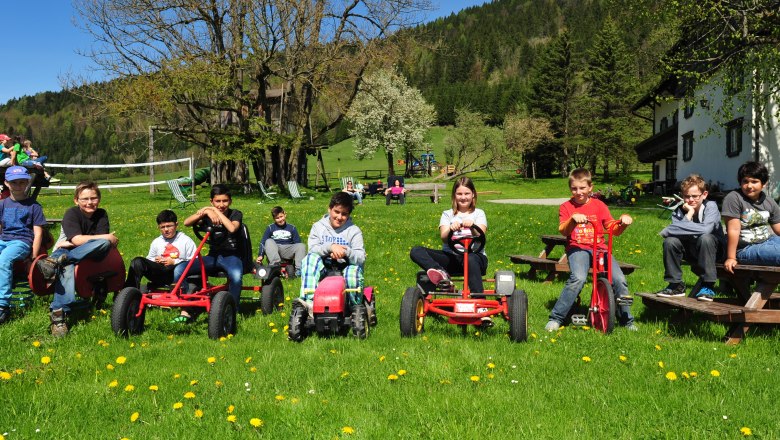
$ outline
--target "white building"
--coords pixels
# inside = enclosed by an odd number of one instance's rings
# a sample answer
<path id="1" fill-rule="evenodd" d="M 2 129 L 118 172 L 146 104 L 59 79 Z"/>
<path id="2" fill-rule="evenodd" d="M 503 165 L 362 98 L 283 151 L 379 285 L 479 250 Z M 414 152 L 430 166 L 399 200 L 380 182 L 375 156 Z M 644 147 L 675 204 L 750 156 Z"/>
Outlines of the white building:
<path id="1" fill-rule="evenodd" d="M 780 159 L 778 118 L 773 116 L 778 110 L 778 95 L 771 100 L 763 115 L 757 113 L 754 107 L 749 104 L 743 106 L 738 102 L 724 103 L 724 89 L 709 82 L 696 89 L 694 105 L 686 107 L 683 98 L 683 90 L 676 79 L 668 79 L 634 105 L 632 109 L 635 115 L 653 121 L 653 135 L 635 146 L 640 162 L 653 164 L 653 180 L 668 193 L 672 191 L 676 183 L 692 173 L 698 173 L 722 191 L 738 188 L 737 173 L 739 166 L 748 161 L 758 161 L 766 165 L 770 173 L 769 191 L 776 199 L 780 194 Z M 725 104 L 733 108 L 733 115 L 724 122 L 722 116 L 716 117 L 716 109 L 721 109 Z M 650 108 L 652 115 L 649 119 L 636 112 L 645 107 Z M 759 118 L 765 118 L 769 123 L 759 127 Z"/>

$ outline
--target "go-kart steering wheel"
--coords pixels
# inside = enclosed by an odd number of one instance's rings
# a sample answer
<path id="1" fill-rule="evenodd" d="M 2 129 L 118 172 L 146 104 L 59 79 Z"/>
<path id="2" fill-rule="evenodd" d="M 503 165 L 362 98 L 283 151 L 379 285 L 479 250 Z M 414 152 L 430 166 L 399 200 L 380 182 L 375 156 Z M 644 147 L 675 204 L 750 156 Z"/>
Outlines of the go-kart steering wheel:
<path id="1" fill-rule="evenodd" d="M 447 244 L 453 251 L 459 254 L 465 254 L 465 248 L 462 243 L 463 240 L 471 238 L 471 241 L 469 247 L 469 253 L 478 253 L 484 249 L 486 239 L 484 231 L 480 227 L 474 224 L 468 228 L 471 232 L 471 237 L 461 237 L 456 239 L 454 236 L 455 231 L 451 230 L 450 231 L 447 238 Z"/>
<path id="2" fill-rule="evenodd" d="M 196 237 L 200 240 L 202 241 L 203 239 L 203 232 L 211 232 L 211 227 L 205 227 L 202 225 L 196 223 L 193 227 L 193 232 Z"/>

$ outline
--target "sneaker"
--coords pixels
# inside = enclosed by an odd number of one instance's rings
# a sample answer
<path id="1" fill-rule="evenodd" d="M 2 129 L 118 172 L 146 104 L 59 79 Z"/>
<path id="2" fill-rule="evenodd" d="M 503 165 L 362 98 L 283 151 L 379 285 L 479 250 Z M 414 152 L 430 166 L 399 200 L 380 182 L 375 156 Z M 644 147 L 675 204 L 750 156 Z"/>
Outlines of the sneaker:
<path id="1" fill-rule="evenodd" d="M 449 282 L 450 278 L 449 274 L 445 271 L 441 269 L 436 269 L 432 268 L 425 271 L 429 279 L 434 285 L 438 285 L 440 283 L 444 281 Z"/>
<path id="2" fill-rule="evenodd" d="M 626 325 L 625 328 L 630 331 L 637 331 L 639 330 L 637 325 L 634 323 L 633 323 Z"/>
<path id="3" fill-rule="evenodd" d="M 50 311 L 50 319 L 51 323 L 50 328 L 52 336 L 57 337 L 63 337 L 68 334 L 67 319 L 66 314 L 63 309 L 58 309 Z"/>
<path id="4" fill-rule="evenodd" d="M 66 253 L 62 253 L 55 257 L 48 257 L 37 261 L 36 266 L 41 273 L 45 281 L 49 282 L 53 281 L 62 266 L 67 262 L 68 256 Z"/>
<path id="5" fill-rule="evenodd" d="M 5 323 L 9 321 L 10 319 L 10 309 L 7 307 L 0 307 L 0 325 Z"/>
<path id="6" fill-rule="evenodd" d="M 191 316 L 187 316 L 183 315 L 180 314 L 180 315 L 174 318 L 169 322 L 172 324 L 188 324 L 194 322 L 194 320 Z"/>
<path id="7" fill-rule="evenodd" d="M 61 181 L 60 179 L 56 178 L 50 178 L 49 181 L 51 183 L 60 183 Z"/>
<path id="8" fill-rule="evenodd" d="M 696 298 L 700 301 L 705 301 L 709 302 L 713 301 L 714 295 L 715 297 L 715 292 L 711 289 L 708 287 L 701 287 L 696 295 Z"/>
<path id="9" fill-rule="evenodd" d="M 561 326 L 558 322 L 554 320 L 551 320 L 546 324 L 545 329 L 548 332 L 553 332 L 559 330 Z"/>
<path id="10" fill-rule="evenodd" d="M 685 291 L 685 284 L 669 284 L 667 287 L 657 292 L 656 291 L 656 295 L 662 297 L 676 297 L 685 296 L 686 292 Z"/>
<path id="11" fill-rule="evenodd" d="M 302 306 L 306 309 L 309 316 L 313 316 L 313 301 L 311 300 L 307 300 L 303 298 L 298 298 L 294 301 L 293 305 L 298 304 Z"/>

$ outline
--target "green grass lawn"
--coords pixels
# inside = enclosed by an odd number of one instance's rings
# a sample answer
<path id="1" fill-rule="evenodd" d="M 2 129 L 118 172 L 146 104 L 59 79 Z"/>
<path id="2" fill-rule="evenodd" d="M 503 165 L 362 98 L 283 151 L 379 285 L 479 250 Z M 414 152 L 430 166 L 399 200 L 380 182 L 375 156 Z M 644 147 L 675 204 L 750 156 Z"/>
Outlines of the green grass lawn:
<path id="1" fill-rule="evenodd" d="M 367 248 L 366 282 L 377 289 L 379 324 L 364 342 L 351 337 L 311 337 L 299 344 L 287 341 L 285 333 L 291 298 L 298 296 L 299 280 L 285 281 L 285 311 L 263 317 L 256 302 L 243 302 L 236 335 L 221 341 L 208 340 L 205 316 L 193 325 L 169 325 L 175 310 L 150 309 L 145 333 L 125 340 L 111 333 L 110 309 L 93 312 L 74 325 L 69 336 L 56 341 L 48 333 L 47 298 L 41 298 L 0 329 L 0 439 L 96 438 L 163 439 L 197 436 L 210 438 L 463 438 L 646 438 L 739 438 L 745 426 L 758 438 L 778 438 L 780 427 L 773 403 L 778 391 L 773 379 L 780 334 L 773 328 L 753 330 L 742 344 L 732 347 L 720 343 L 725 327 L 697 319 L 679 320 L 672 315 L 648 310 L 638 301 L 633 308 L 640 330 L 632 333 L 618 327 L 611 336 L 570 326 L 550 335 L 542 330 L 564 282 L 544 283 L 519 277 L 516 284 L 529 294 L 529 341 L 518 345 L 508 342 L 508 324 L 499 318 L 494 328 L 465 335 L 446 322 L 427 318 L 425 333 L 414 339 L 400 339 L 398 319 L 401 295 L 413 283 L 417 269 L 407 256 L 412 245 L 439 246 L 435 225 L 447 203 L 435 205 L 422 198 L 411 198 L 407 204 L 386 206 L 381 198 L 370 198 L 353 213 L 354 222 L 362 228 Z M 501 192 L 480 196 L 478 205 L 487 212 L 489 274 L 502 268 L 522 273 L 528 268 L 511 264 L 507 254 L 538 254 L 543 246 L 537 236 L 557 231 L 557 207 L 491 204 L 493 198 L 566 197 L 565 179 L 529 181 L 505 175 L 496 181 L 478 177 L 477 190 Z M 660 230 L 666 224 L 652 207 L 658 197 L 647 196 L 637 206 L 613 209 L 613 214 L 630 213 L 636 221 L 616 242 L 616 258 L 642 266 L 628 277 L 630 291 L 654 291 L 663 287 Z M 157 232 L 153 217 L 169 204 L 167 191 L 151 197 L 145 190 L 104 192 L 102 205 L 108 210 L 126 264 L 136 255 L 144 255 Z M 309 192 L 314 199 L 295 204 L 281 198 L 290 222 L 298 226 L 305 239 L 311 224 L 326 212 L 329 194 Z M 256 245 L 270 218 L 271 203 L 259 204 L 256 194 L 234 196 L 234 208 L 241 209 Z M 38 197 L 48 217 L 59 217 L 72 203 L 72 197 L 44 194 Z M 181 220 L 196 209 L 177 210 Z M 198 190 L 203 205 L 207 200 L 207 190 Z M 589 299 L 590 283 L 582 296 Z"/>

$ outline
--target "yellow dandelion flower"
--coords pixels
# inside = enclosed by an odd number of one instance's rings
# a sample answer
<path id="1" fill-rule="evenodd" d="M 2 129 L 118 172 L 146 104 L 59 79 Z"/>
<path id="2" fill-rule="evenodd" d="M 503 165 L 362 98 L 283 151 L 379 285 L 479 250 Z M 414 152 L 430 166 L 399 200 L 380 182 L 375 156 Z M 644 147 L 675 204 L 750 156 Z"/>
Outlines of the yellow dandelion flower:
<path id="1" fill-rule="evenodd" d="M 106 365 L 106 369 L 110 371 L 112 371 L 116 368 L 111 364 L 110 363 Z"/>
<path id="2" fill-rule="evenodd" d="M 194 413 L 194 417 L 198 419 L 202 418 L 204 416 L 204 412 L 200 409 L 196 409 Z"/>
<path id="3" fill-rule="evenodd" d="M 252 356 L 248 357 L 245 359 L 245 363 L 250 363 L 252 361 L 252 357 L 250 357 Z"/>
<path id="4" fill-rule="evenodd" d="M 345 372 L 341 373 L 340 378 L 342 378 L 342 379 L 347 377 L 348 375 L 349 377 L 349 372 L 347 371 L 343 371 Z"/>
<path id="5" fill-rule="evenodd" d="M 222 381 L 218 380 L 215 381 L 215 386 L 218 387 L 218 388 L 223 386 L 224 385 Z"/>
<path id="6" fill-rule="evenodd" d="M 404 376 L 407 372 L 406 370 L 402 369 L 397 372 L 398 377 L 399 376 Z"/>
<path id="7" fill-rule="evenodd" d="M 249 422 L 252 427 L 258 428 L 263 426 L 264 422 L 262 419 L 256 418 L 251 418 Z"/>
<path id="8" fill-rule="evenodd" d="M 183 403 L 181 402 L 177 402 L 173 404 L 173 408 L 174 410 L 178 410 L 182 408 L 183 407 Z"/>
<path id="9" fill-rule="evenodd" d="M 664 364 L 665 365 L 663 361 L 659 361 L 658 364 L 659 368 L 664 368 Z"/>
<path id="10" fill-rule="evenodd" d="M 208 357 L 207 360 L 208 363 L 213 364 L 216 362 L 216 358 L 214 357 Z"/>
<path id="11" fill-rule="evenodd" d="M 257 372 L 257 368 L 255 367 L 251 367 L 250 370 L 250 372 L 254 373 Z"/>
<path id="12" fill-rule="evenodd" d="M 691 373 L 690 371 L 690 376 L 693 377 L 697 377 L 698 375 L 698 373 L 694 371 L 692 371 Z"/>
<path id="13" fill-rule="evenodd" d="M 114 388 L 118 386 L 118 381 L 116 380 L 112 380 L 108 385 L 109 388 Z"/>
<path id="14" fill-rule="evenodd" d="M 16 369 L 14 372 L 18 375 L 20 375 L 24 373 L 24 370 L 22 369 Z"/>
<path id="15" fill-rule="evenodd" d="M 379 357 L 379 361 L 382 362 L 384 362 L 386 358 L 386 357 L 387 356 L 383 355 Z"/>
<path id="16" fill-rule="evenodd" d="M 42 364 L 46 365 L 50 363 L 51 362 L 51 358 L 48 356 L 43 356 L 40 361 Z"/>
<path id="17" fill-rule="evenodd" d="M 300 402 L 300 399 L 296 398 L 292 398 L 291 401 L 291 403 L 296 404 Z"/>
<path id="18" fill-rule="evenodd" d="M 538 337 L 539 336 L 535 333 L 531 333 L 531 335 L 530 335 L 533 339 L 537 339 Z"/>
<path id="19" fill-rule="evenodd" d="M 487 366 L 488 369 L 493 369 L 495 368 L 495 364 L 491 362 L 492 363 L 488 363 Z"/>
<path id="20" fill-rule="evenodd" d="M 740 433 L 744 436 L 752 436 L 752 430 L 748 427 L 743 427 L 740 429 Z"/>
<path id="21" fill-rule="evenodd" d="M 619 359 L 621 362 L 625 362 L 627 361 L 627 357 L 625 355 L 621 355 L 620 354 Z"/>
<path id="22" fill-rule="evenodd" d="M 663 349 L 662 348 L 660 345 L 655 345 L 655 349 L 659 351 Z"/>
<path id="23" fill-rule="evenodd" d="M 388 375 L 387 379 L 391 381 L 396 381 L 398 378 L 399 377 L 395 374 L 392 374 Z"/>
<path id="24" fill-rule="evenodd" d="M 10 380 L 12 377 L 13 376 L 9 373 L 5 371 L 0 371 L 0 380 Z"/>
<path id="25" fill-rule="evenodd" d="M 556 343 L 557 341 L 557 339 L 553 338 L 551 338 L 550 341 L 552 343 Z"/>
<path id="26" fill-rule="evenodd" d="M 277 328 L 272 328 L 272 333 L 278 333 L 279 331 L 279 329 Z"/>
<path id="27" fill-rule="evenodd" d="M 730 359 L 731 357 L 732 359 L 737 357 L 737 354 L 735 353 L 733 353 L 729 355 Z"/>
<path id="28" fill-rule="evenodd" d="M 681 373 L 681 376 L 686 379 L 689 379 L 690 377 L 690 376 L 687 371 L 686 373 L 685 371 Z"/>
<path id="29" fill-rule="evenodd" d="M 235 423 L 237 419 L 236 415 L 232 415 L 227 416 L 226 420 L 231 423 Z"/>
<path id="30" fill-rule="evenodd" d="M 337 352 L 338 351 L 334 349 L 330 349 L 329 352 L 332 354 L 336 354 Z"/>
<path id="31" fill-rule="evenodd" d="M 159 387 L 156 385 L 150 385 L 148 389 L 151 391 L 155 392 L 159 390 Z"/>
<path id="32" fill-rule="evenodd" d="M 233 413 L 234 409 L 235 409 L 234 405 L 229 405 L 227 409 L 227 413 L 229 414 Z"/>
<path id="33" fill-rule="evenodd" d="M 675 372 L 671 371 L 668 371 L 665 376 L 667 380 L 674 381 L 678 378 Z"/>
<path id="34" fill-rule="evenodd" d="M 492 373 L 490 373 L 487 375 L 488 379 L 494 379 L 495 375 Z"/>
<path id="35" fill-rule="evenodd" d="M 283 331 L 286 332 L 289 330 L 289 326 L 287 325 L 286 324 L 283 328 Z"/>
<path id="36" fill-rule="evenodd" d="M 227 338 L 223 336 L 219 338 L 219 342 L 224 342 L 228 339 Z"/>
<path id="37" fill-rule="evenodd" d="M 285 396 L 283 395 L 276 395 L 274 400 L 281 401 L 285 400 Z"/>
<path id="38" fill-rule="evenodd" d="M 476 375 L 472 375 L 474 376 L 470 376 L 470 380 L 475 383 L 480 381 L 480 377 Z"/>
<path id="39" fill-rule="evenodd" d="M 139 412 L 134 412 L 130 417 L 130 421 L 132 422 L 136 422 L 140 416 Z"/>
<path id="40" fill-rule="evenodd" d="M 32 342 L 32 345 L 37 348 L 41 346 L 41 345 L 40 341 L 36 341 L 38 340 Z"/>
<path id="41" fill-rule="evenodd" d="M 447 385 L 451 384 L 451 381 L 448 379 L 441 379 L 440 382 L 441 385 Z"/>
<path id="42" fill-rule="evenodd" d="M 191 380 L 190 382 L 190 386 L 194 386 L 198 384 L 199 381 L 197 380 Z"/>
<path id="43" fill-rule="evenodd" d="M 125 356 L 120 356 L 116 358 L 116 363 L 120 365 L 125 364 L 127 359 L 126 358 Z"/>
<path id="44" fill-rule="evenodd" d="M 590 328 L 590 327 L 586 325 L 584 326 L 582 326 L 582 330 L 586 331 L 591 329 Z"/>
<path id="45" fill-rule="evenodd" d="M 655 332 L 656 335 L 660 335 L 662 332 L 662 330 L 661 329 L 657 329 Z"/>
<path id="46" fill-rule="evenodd" d="M 186 392 L 183 397 L 186 399 L 193 399 L 195 398 L 195 394 L 194 393 L 190 391 L 191 392 Z"/>
<path id="47" fill-rule="evenodd" d="M 177 373 L 176 372 L 173 376 L 174 379 L 179 379 L 181 376 L 181 374 Z"/>
<path id="48" fill-rule="evenodd" d="M 354 434 L 355 431 L 354 428 L 353 428 L 349 426 L 344 426 L 341 431 L 345 434 L 350 435 Z"/>
<path id="49" fill-rule="evenodd" d="M 125 392 L 131 392 L 135 390 L 135 386 L 131 384 L 128 384 L 124 389 Z"/>
<path id="50" fill-rule="evenodd" d="M 720 372 L 717 370 L 711 370 L 710 372 L 711 376 L 715 377 L 719 377 L 720 376 Z"/>
<path id="51" fill-rule="evenodd" d="M 582 361 L 587 362 L 585 363 L 590 362 L 591 362 L 592 359 L 588 356 L 584 356 L 580 359 L 582 359 Z"/>
<path id="52" fill-rule="evenodd" d="M 273 322 L 269 322 L 268 325 L 270 327 L 275 327 L 276 324 Z"/>

